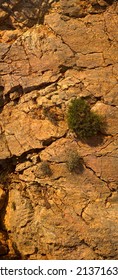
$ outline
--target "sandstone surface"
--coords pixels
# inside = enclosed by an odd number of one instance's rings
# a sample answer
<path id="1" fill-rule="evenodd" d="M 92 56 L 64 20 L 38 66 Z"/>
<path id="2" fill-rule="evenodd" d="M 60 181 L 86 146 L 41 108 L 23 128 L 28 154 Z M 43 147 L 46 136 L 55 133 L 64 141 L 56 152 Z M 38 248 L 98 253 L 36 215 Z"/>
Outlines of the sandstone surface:
<path id="1" fill-rule="evenodd" d="M 60 0 L 55 1 L 33 0 L 24 1 L 16 0 L 2 1 L 0 3 L 0 259 L 7 259 L 92 259 L 118 259 L 118 155 L 117 151 L 118 143 L 118 48 L 118 2 L 111 0 L 82 0 Z M 66 114 L 69 102 L 73 97 L 82 97 L 91 105 L 91 110 L 104 116 L 106 125 L 104 132 L 86 141 L 80 141 L 68 127 L 66 118 Z M 83 160 L 80 168 L 75 172 L 71 172 L 68 168 L 68 161 L 70 153 L 78 153 Z"/>

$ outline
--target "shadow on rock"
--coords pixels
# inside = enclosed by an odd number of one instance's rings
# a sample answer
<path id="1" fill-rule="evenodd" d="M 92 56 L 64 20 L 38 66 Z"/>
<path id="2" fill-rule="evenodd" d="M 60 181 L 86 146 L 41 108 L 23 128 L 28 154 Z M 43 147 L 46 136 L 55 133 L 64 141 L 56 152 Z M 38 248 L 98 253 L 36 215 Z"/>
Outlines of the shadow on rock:
<path id="1" fill-rule="evenodd" d="M 92 147 L 96 147 L 101 145 L 102 144 L 104 139 L 104 135 L 100 134 L 98 134 L 98 135 L 90 137 L 90 138 L 83 141 L 82 142 L 87 144 Z"/>

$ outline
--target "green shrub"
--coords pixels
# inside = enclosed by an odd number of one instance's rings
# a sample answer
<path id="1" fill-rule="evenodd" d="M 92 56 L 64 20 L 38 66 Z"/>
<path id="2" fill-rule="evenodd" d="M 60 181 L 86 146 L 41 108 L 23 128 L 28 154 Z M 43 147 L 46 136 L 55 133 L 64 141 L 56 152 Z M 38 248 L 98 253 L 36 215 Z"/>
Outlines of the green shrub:
<path id="1" fill-rule="evenodd" d="M 81 98 L 76 98 L 72 100 L 71 101 L 68 109 L 67 116 L 67 120 L 69 128 L 73 130 L 80 139 L 86 139 L 97 134 L 102 131 L 103 125 L 103 118 L 96 113 L 92 112 L 90 107 L 87 103 L 86 101 L 85 101 Z"/>
<path id="2" fill-rule="evenodd" d="M 51 176 L 52 175 L 52 171 L 51 171 L 49 163 L 47 161 L 43 161 L 41 164 L 41 167 L 40 168 L 44 176 Z"/>
<path id="3" fill-rule="evenodd" d="M 84 168 L 83 167 L 83 159 L 79 156 L 77 152 L 73 151 L 72 150 L 68 156 L 68 158 L 66 162 L 67 167 L 70 172 L 79 173 L 81 173 L 82 172 Z"/>

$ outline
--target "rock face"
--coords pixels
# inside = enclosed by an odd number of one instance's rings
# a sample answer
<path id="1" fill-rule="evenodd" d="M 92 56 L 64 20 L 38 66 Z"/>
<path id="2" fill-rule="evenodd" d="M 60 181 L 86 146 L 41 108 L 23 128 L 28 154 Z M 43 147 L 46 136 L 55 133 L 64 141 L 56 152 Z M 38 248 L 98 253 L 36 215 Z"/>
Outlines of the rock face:
<path id="1" fill-rule="evenodd" d="M 118 221 L 117 217 L 118 201 L 118 156 L 117 152 L 118 142 L 118 92 L 117 78 L 118 62 L 117 44 L 118 38 L 117 28 L 118 22 L 118 6 L 117 1 L 89 0 L 82 1 L 76 0 L 45 1 L 41 0 L 16 1 L 10 0 L 0 2 L 0 132 L 0 236 L 0 259 L 118 259 Z M 92 110 L 104 116 L 106 120 L 106 129 L 103 135 L 99 135 L 87 142 L 79 141 L 68 128 L 66 118 L 66 112 L 69 101 L 74 97 L 82 97 L 89 102 Z M 70 172 L 67 163 L 71 153 L 78 153 L 83 159 L 83 167 L 77 172 Z"/>

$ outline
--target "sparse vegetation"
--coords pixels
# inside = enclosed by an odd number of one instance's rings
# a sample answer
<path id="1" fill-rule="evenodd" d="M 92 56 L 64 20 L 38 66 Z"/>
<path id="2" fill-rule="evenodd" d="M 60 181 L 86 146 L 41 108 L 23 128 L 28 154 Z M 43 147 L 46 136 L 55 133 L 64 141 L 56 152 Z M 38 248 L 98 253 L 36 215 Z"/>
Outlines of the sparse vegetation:
<path id="1" fill-rule="evenodd" d="M 83 161 L 82 157 L 79 156 L 77 152 L 73 151 L 71 151 L 68 156 L 67 162 L 66 162 L 68 170 L 71 172 L 77 173 L 81 173 L 82 172 L 84 168 L 83 167 Z"/>
<path id="2" fill-rule="evenodd" d="M 49 163 L 47 161 L 43 161 L 41 164 L 41 168 L 40 166 L 41 171 L 44 176 L 51 176 L 52 174 L 52 173 Z"/>
<path id="3" fill-rule="evenodd" d="M 86 139 L 97 134 L 102 131 L 104 124 L 103 119 L 101 116 L 94 112 L 92 112 L 90 107 L 87 103 L 86 101 L 81 98 L 76 98 L 72 100 L 71 101 L 71 102 L 68 109 L 67 116 L 67 120 L 69 128 L 73 130 L 80 139 Z"/>

